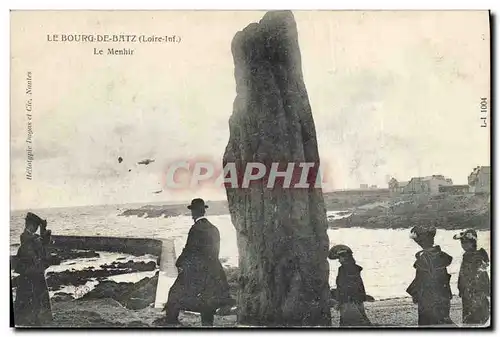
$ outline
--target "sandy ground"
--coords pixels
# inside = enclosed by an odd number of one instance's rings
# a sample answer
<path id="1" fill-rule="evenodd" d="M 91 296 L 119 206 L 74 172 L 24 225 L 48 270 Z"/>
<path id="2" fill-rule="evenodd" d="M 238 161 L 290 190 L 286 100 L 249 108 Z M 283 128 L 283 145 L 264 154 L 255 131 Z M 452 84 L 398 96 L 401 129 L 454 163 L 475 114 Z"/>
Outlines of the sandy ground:
<path id="1" fill-rule="evenodd" d="M 140 310 L 128 310 L 112 299 L 101 299 L 99 300 L 62 302 L 53 303 L 54 325 L 60 327 L 64 326 L 97 327 L 109 326 L 118 327 L 154 327 L 153 320 L 164 316 L 159 309 L 147 308 Z M 365 308 L 370 319 L 376 326 L 401 326 L 412 327 L 417 325 L 417 308 L 409 298 L 402 298 L 366 303 Z M 180 322 L 187 327 L 201 327 L 199 315 L 187 312 L 180 315 Z M 215 316 L 215 327 L 237 327 L 235 315 L 230 316 Z M 451 317 L 455 323 L 461 323 L 461 305 L 459 297 L 452 300 Z M 339 327 L 339 313 L 332 309 L 332 327 Z"/>

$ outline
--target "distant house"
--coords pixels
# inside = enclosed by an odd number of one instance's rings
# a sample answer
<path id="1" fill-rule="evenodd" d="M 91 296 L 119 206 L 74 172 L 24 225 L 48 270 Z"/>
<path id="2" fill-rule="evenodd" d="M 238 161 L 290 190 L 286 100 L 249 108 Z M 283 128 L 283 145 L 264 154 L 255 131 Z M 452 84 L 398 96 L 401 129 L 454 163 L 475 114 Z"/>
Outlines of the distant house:
<path id="1" fill-rule="evenodd" d="M 468 177 L 469 192 L 474 193 L 490 193 L 491 183 L 491 166 L 477 166 Z"/>
<path id="2" fill-rule="evenodd" d="M 403 190 L 405 186 L 409 183 L 408 181 L 400 182 L 398 182 L 395 178 L 391 178 L 389 182 L 388 182 L 390 194 L 393 195 L 397 195 L 403 193 Z"/>
<path id="3" fill-rule="evenodd" d="M 377 185 L 372 185 L 371 184 L 370 189 L 377 189 Z"/>
<path id="4" fill-rule="evenodd" d="M 368 184 L 360 184 L 360 189 L 368 189 Z"/>
<path id="5" fill-rule="evenodd" d="M 421 177 L 416 177 L 412 178 L 408 184 L 404 188 L 402 193 L 407 194 L 433 193 L 439 193 L 439 186 L 449 186 L 453 185 L 452 179 L 446 178 L 442 175 L 431 175 L 433 176 Z"/>
<path id="6" fill-rule="evenodd" d="M 430 191 L 430 185 L 428 182 L 428 180 L 424 181 L 424 177 L 413 177 L 409 182 L 403 189 L 402 193 L 407 194 L 412 194 L 429 193 Z"/>
<path id="7" fill-rule="evenodd" d="M 469 191 L 469 185 L 453 185 L 449 186 L 439 186 L 439 192 L 442 193 L 446 193 L 458 195 L 461 194 L 467 194 Z"/>

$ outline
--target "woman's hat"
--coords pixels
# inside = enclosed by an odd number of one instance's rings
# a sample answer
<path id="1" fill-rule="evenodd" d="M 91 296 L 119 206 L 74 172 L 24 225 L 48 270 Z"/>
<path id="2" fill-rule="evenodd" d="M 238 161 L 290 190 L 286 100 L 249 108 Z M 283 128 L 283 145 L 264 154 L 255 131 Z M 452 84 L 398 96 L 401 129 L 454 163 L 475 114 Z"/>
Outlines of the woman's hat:
<path id="1" fill-rule="evenodd" d="M 328 257 L 330 259 L 337 259 L 342 255 L 351 255 L 353 254 L 352 250 L 348 246 L 340 244 L 332 247 L 329 252 Z"/>
<path id="2" fill-rule="evenodd" d="M 190 205 L 187 206 L 188 209 L 199 208 L 208 208 L 207 204 L 206 206 L 204 200 L 200 198 L 196 198 L 192 200 Z"/>
<path id="3" fill-rule="evenodd" d="M 425 237 L 425 236 L 434 238 L 436 234 L 436 229 L 434 226 L 430 225 L 419 225 L 414 227 L 413 227 L 410 232 L 410 238 L 414 239 L 419 238 Z"/>
<path id="4" fill-rule="evenodd" d="M 31 212 L 28 212 L 25 219 L 26 221 L 30 221 L 35 222 L 35 223 L 40 224 L 44 222 L 44 220 L 40 218 L 40 217 L 35 214 Z"/>
<path id="5" fill-rule="evenodd" d="M 470 240 L 477 241 L 477 233 L 476 231 L 472 229 L 467 229 L 469 230 L 462 231 L 461 233 L 453 235 L 453 239 L 458 240 Z"/>

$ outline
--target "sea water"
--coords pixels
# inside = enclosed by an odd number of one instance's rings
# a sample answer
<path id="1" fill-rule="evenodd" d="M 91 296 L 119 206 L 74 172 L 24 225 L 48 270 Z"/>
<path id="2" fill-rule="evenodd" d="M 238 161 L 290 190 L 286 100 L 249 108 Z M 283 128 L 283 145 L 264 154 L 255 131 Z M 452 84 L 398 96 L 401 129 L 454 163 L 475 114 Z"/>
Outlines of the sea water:
<path id="1" fill-rule="evenodd" d="M 408 296 L 405 290 L 415 276 L 413 265 L 418 247 L 414 241 L 409 239 L 409 229 L 386 229 L 340 228 L 327 230 L 330 244 L 346 244 L 352 248 L 357 263 L 363 267 L 362 275 L 367 293 L 378 299 L 383 299 Z M 193 220 L 188 216 L 182 216 L 163 218 L 141 218 L 134 216 L 128 217 L 118 216 L 127 206 L 98 206 L 94 207 L 60 208 L 36 210 L 37 214 L 48 221 L 48 227 L 54 235 L 110 236 L 160 239 L 171 243 L 177 257 L 182 251 Z M 207 217 L 219 230 L 221 237 L 220 257 L 224 266 L 238 266 L 238 252 L 235 230 L 228 215 L 211 216 L 208 212 Z M 438 229 L 435 241 L 443 250 L 453 257 L 453 261 L 448 270 L 451 275 L 452 293 L 457 294 L 457 279 L 463 252 L 459 242 L 453 239 L 453 234 L 459 232 Z M 78 262 L 70 266 L 76 269 L 114 259 L 152 260 L 152 257 L 134 258 L 126 254 L 110 253 L 101 253 L 101 258 L 93 264 L 87 259 L 79 259 L 79 261 L 66 261 L 60 266 L 50 266 L 51 271 L 63 270 L 69 263 Z M 15 254 L 23 228 L 26 211 L 14 211 L 11 215 L 10 237 L 11 241 L 11 254 Z M 169 263 L 161 269 L 170 268 L 170 273 L 164 272 L 160 278 L 158 292 L 160 303 L 163 292 L 165 301 L 168 294 L 168 290 L 175 278 L 172 270 L 173 257 Z M 135 282 L 144 277 L 149 277 L 153 274 L 145 272 L 111 277 L 118 282 Z M 478 244 L 490 254 L 490 231 L 479 231 Z M 337 261 L 329 261 L 330 267 L 329 284 L 334 287 L 339 265 Z M 339 213 L 338 217 L 346 216 L 346 213 Z M 335 216 L 335 212 L 329 212 L 330 217 Z"/>

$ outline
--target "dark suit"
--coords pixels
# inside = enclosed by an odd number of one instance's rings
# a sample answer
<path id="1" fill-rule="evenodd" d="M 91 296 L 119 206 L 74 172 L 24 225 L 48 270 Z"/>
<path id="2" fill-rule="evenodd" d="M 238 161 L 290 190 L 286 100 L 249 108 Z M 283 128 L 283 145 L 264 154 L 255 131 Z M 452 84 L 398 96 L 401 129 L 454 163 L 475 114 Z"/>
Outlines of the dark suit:
<path id="1" fill-rule="evenodd" d="M 225 273 L 219 260 L 220 236 L 218 229 L 205 218 L 197 220 L 190 230 L 185 247 L 175 264 L 179 269 L 179 275 L 170 290 L 166 309 L 167 321 L 176 322 L 180 310 L 187 310 L 202 313 L 202 325 L 212 325 L 216 309 L 231 302 L 229 287 Z"/>

